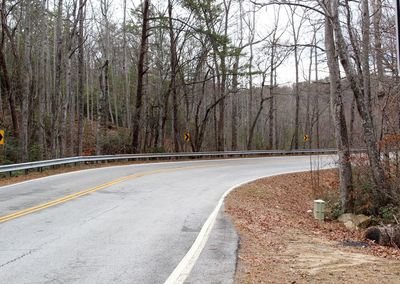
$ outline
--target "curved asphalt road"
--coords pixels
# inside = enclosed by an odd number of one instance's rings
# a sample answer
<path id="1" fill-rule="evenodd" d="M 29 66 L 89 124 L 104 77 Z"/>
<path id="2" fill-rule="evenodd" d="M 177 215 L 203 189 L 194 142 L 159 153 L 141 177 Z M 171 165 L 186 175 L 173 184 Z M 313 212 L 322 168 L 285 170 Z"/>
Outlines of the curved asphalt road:
<path id="1" fill-rule="evenodd" d="M 112 167 L 87 170 L 48 177 L 10 186 L 0 187 L 0 283 L 163 283 L 173 271 L 190 248 L 204 223 L 225 191 L 237 184 L 253 179 L 282 173 L 308 170 L 310 166 L 310 157 L 296 156 L 298 157 L 279 157 L 159 163 Z M 320 167 L 327 167 L 333 164 L 334 156 L 320 157 Z"/>

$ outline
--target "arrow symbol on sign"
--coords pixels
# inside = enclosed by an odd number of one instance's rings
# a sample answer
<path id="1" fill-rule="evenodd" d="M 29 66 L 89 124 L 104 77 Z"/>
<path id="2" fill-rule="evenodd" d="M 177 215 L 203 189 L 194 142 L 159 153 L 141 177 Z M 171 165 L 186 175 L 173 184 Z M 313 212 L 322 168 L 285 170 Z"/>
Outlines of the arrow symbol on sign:
<path id="1" fill-rule="evenodd" d="M 0 132 L 0 141 L 4 139 L 2 138 L 4 138 L 2 134 Z"/>
<path id="2" fill-rule="evenodd" d="M 185 141 L 189 141 L 190 139 L 190 135 L 187 131 L 185 134 L 184 132 L 184 139 Z"/>

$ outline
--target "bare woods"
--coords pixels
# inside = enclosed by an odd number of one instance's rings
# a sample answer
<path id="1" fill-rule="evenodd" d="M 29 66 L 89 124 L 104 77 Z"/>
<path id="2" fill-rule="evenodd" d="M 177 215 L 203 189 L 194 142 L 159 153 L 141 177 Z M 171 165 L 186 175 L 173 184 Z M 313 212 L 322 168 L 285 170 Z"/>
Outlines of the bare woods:
<path id="1" fill-rule="evenodd" d="M 7 146 L 0 154 L 2 163 L 81 155 L 141 152 L 258 149 L 284 149 L 338 147 L 341 178 L 342 203 L 344 211 L 354 211 L 354 185 L 349 148 L 366 147 L 373 186 L 371 194 L 377 203 L 386 203 L 394 197 L 391 173 L 394 165 L 390 163 L 389 150 L 395 148 L 400 125 L 398 89 L 399 85 L 396 63 L 394 1 L 378 0 L 362 0 L 358 2 L 343 0 L 327 1 L 219 0 L 183 1 L 71 0 L 1 0 L 0 13 L 1 24 L 0 43 L 0 127 L 7 130 Z M 183 140 L 184 132 L 190 132 L 190 141 Z M 311 138 L 303 141 L 304 134 Z"/>

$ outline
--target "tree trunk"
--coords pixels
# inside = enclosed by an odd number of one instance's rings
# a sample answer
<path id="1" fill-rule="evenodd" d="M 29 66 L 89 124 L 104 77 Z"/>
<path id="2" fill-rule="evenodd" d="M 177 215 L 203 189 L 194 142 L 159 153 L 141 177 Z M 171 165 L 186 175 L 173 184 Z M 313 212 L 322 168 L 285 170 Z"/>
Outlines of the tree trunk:
<path id="1" fill-rule="evenodd" d="M 19 124 L 18 119 L 15 102 L 14 94 L 12 88 L 11 82 L 4 51 L 5 43 L 5 37 L 8 29 L 7 25 L 6 2 L 8 0 L 3 0 L 1 4 L 0 14 L 1 20 L 1 25 L 2 37 L 0 43 L 1 44 L 0 49 L 0 84 L 3 92 L 8 101 L 9 106 L 11 115 L 13 129 L 12 134 L 15 138 L 19 136 Z M 13 53 L 16 60 L 18 60 L 17 56 L 17 52 L 14 44 L 12 44 Z"/>
<path id="2" fill-rule="evenodd" d="M 8 103 L 10 110 L 12 122 L 13 129 L 12 133 L 14 137 L 18 137 L 19 135 L 19 126 L 16 109 L 14 95 L 11 88 L 11 84 L 5 59 L 5 57 L 2 49 L 0 49 L 0 68 L 1 74 L 0 78 L 1 82 L 1 87 L 4 94 L 8 101 Z"/>
<path id="3" fill-rule="evenodd" d="M 126 23 L 127 3 L 127 0 L 124 0 L 123 5 L 124 14 L 123 21 L 123 61 L 124 81 L 124 85 L 125 107 L 124 105 L 125 113 L 125 125 L 129 130 L 131 127 L 131 111 L 130 90 L 129 69 L 127 59 L 127 43 L 126 32 L 127 28 Z"/>
<path id="4" fill-rule="evenodd" d="M 247 143 L 247 149 L 251 149 L 252 147 L 254 132 L 257 122 L 261 114 L 264 107 L 264 104 L 267 99 L 264 98 L 263 94 L 266 77 L 266 73 L 265 71 L 262 75 L 262 80 L 260 92 L 260 102 L 256 115 L 251 123 L 249 131 L 249 135 Z"/>
<path id="5" fill-rule="evenodd" d="M 171 0 L 168 0 L 168 6 L 169 24 L 170 46 L 170 53 L 171 75 L 171 82 L 172 104 L 173 112 L 172 110 L 173 120 L 173 137 L 174 151 L 178 153 L 180 148 L 179 145 L 179 138 L 178 115 L 178 110 L 177 91 L 177 87 L 176 80 L 178 60 L 176 48 L 176 41 L 175 37 L 172 16 L 172 5 Z"/>
<path id="6" fill-rule="evenodd" d="M 291 148 L 294 149 L 298 149 L 299 147 L 299 110 L 300 104 L 299 83 L 299 69 L 298 48 L 297 43 L 296 41 L 294 49 L 295 65 L 295 85 L 294 90 L 295 94 L 295 113 L 294 130 L 292 146 Z"/>
<path id="7" fill-rule="evenodd" d="M 55 53 L 55 82 L 54 91 L 52 95 L 51 102 L 51 158 L 57 158 L 57 138 L 59 133 L 57 124 L 59 111 L 58 110 L 59 106 L 58 102 L 62 96 L 62 89 L 61 91 L 62 83 L 61 79 L 62 77 L 62 43 L 63 45 L 62 27 L 63 0 L 58 0 L 58 6 L 56 24 L 56 29 L 55 38 L 56 42 Z"/>
<path id="8" fill-rule="evenodd" d="M 316 47 L 314 50 L 314 54 L 315 74 L 315 95 L 316 115 L 316 146 L 318 150 L 320 147 L 320 114 L 319 97 L 318 86 L 319 82 L 318 71 L 318 51 Z M 315 36 L 315 46 L 317 43 L 317 39 Z"/>
<path id="9" fill-rule="evenodd" d="M 220 86 L 220 97 L 221 99 L 218 105 L 219 114 L 218 119 L 218 134 L 217 151 L 224 151 L 225 145 L 225 139 L 224 130 L 225 132 L 224 126 L 225 120 L 224 122 L 225 116 L 225 97 L 226 75 L 226 71 L 222 71 L 222 78 Z M 223 65 L 225 69 L 225 63 Z"/>
<path id="10" fill-rule="evenodd" d="M 66 81 L 65 83 L 66 87 L 66 91 L 62 99 L 61 111 L 60 128 L 60 136 L 59 134 L 60 142 L 59 144 L 60 148 L 60 157 L 64 157 L 66 153 L 67 143 L 66 138 L 67 140 L 67 117 L 68 107 L 70 99 L 70 96 L 72 96 L 71 79 L 71 59 L 69 56 L 66 60 L 66 64 L 65 68 L 66 72 Z"/>
<path id="11" fill-rule="evenodd" d="M 306 115 L 304 133 L 305 134 L 309 136 L 309 140 L 304 143 L 305 148 L 309 148 L 310 149 L 312 148 L 313 138 L 313 120 L 314 118 L 312 113 L 311 115 L 311 91 L 312 77 L 313 55 L 313 47 L 310 48 L 309 60 L 308 81 L 306 100 Z M 316 36 L 315 34 L 314 37 Z"/>
<path id="12" fill-rule="evenodd" d="M 77 142 L 76 155 L 78 156 L 82 155 L 83 147 L 83 130 L 84 126 L 83 122 L 84 104 L 84 44 L 84 26 L 85 10 L 86 0 L 79 0 L 79 10 L 78 14 L 79 18 L 78 39 L 78 88 L 77 101 L 78 111 L 78 127 Z"/>
<path id="13" fill-rule="evenodd" d="M 253 125 L 253 76 L 252 72 L 253 62 L 253 45 L 255 29 L 255 12 L 253 9 L 252 16 L 252 21 L 249 25 L 249 36 L 250 46 L 249 44 L 250 55 L 248 61 L 249 83 L 248 97 L 247 114 L 247 150 L 252 150 L 248 147 L 251 147 L 254 128 Z"/>
<path id="14" fill-rule="evenodd" d="M 351 147 L 354 146 L 354 134 L 355 116 L 355 111 L 356 105 L 355 98 L 353 97 L 351 105 L 350 116 L 350 143 L 349 143 Z"/>
<path id="15" fill-rule="evenodd" d="M 328 62 L 330 85 L 330 99 L 335 132 L 335 139 L 338 151 L 339 160 L 338 162 L 340 178 L 340 186 L 342 210 L 346 213 L 350 213 L 354 211 L 353 189 L 352 180 L 352 173 L 349 148 L 348 137 L 343 104 L 338 60 L 334 41 L 333 26 L 327 15 L 325 21 L 325 45 Z M 329 6 L 329 0 L 325 0 L 325 6 Z"/>
<path id="16" fill-rule="evenodd" d="M 133 118 L 132 141 L 132 152 L 137 153 L 139 150 L 139 133 L 141 120 L 142 110 L 143 97 L 144 93 L 144 83 L 143 85 L 144 77 L 146 72 L 144 64 L 147 51 L 147 44 L 149 24 L 149 5 L 150 0 L 144 0 L 143 13 L 142 29 L 140 46 L 139 51 L 138 69 L 137 76 L 136 102 L 135 105 L 135 113 Z"/>
<path id="17" fill-rule="evenodd" d="M 384 97 L 383 82 L 384 74 L 383 59 L 382 40 L 381 29 L 382 7 L 382 0 L 373 0 L 373 16 L 374 38 L 374 49 L 376 65 L 377 69 L 378 89 L 378 97 Z"/>
<path id="18" fill-rule="evenodd" d="M 48 74 L 48 64 L 47 60 L 48 54 L 48 26 L 46 8 L 46 4 L 47 0 L 42 0 L 41 13 L 42 17 L 41 22 L 41 28 L 43 32 L 41 39 L 42 48 L 40 54 L 39 72 L 40 72 L 40 83 L 39 91 L 38 124 L 38 142 L 40 149 L 39 155 L 39 159 L 42 160 L 46 157 L 46 148 L 45 129 L 45 125 L 44 118 L 46 114 L 45 111 L 45 106 L 48 89 L 47 82 L 49 81 Z"/>
<path id="19" fill-rule="evenodd" d="M 270 68 L 271 72 L 270 71 L 269 93 L 270 99 L 269 103 L 268 124 L 269 133 L 268 142 L 268 148 L 271 149 L 275 149 L 276 145 L 274 145 L 274 114 L 275 103 L 274 92 L 274 75 L 275 65 L 274 67 L 275 59 L 275 47 L 276 49 L 275 43 L 272 43 L 271 50 Z M 273 42 L 275 42 L 275 31 L 273 35 L 274 39 Z"/>
<path id="20" fill-rule="evenodd" d="M 28 145 L 29 133 L 28 129 L 29 111 L 29 98 L 32 76 L 32 67 L 30 55 L 31 41 L 30 28 L 31 30 L 31 17 L 30 12 L 31 4 L 31 0 L 26 0 L 22 2 L 24 4 L 25 8 L 23 41 L 22 45 L 23 55 L 23 62 L 19 63 L 23 65 L 20 67 L 22 72 L 18 73 L 21 78 L 21 127 L 19 140 L 20 146 L 20 157 L 22 163 L 28 161 Z"/>
<path id="21" fill-rule="evenodd" d="M 108 109 L 108 91 L 109 93 L 108 76 L 109 71 L 108 68 L 109 62 L 110 61 L 106 60 L 100 71 L 99 81 L 100 87 L 99 109 L 98 110 L 97 134 L 96 153 L 97 155 L 104 154 L 104 146 L 107 133 L 107 129 L 108 117 L 109 114 Z"/>
<path id="22" fill-rule="evenodd" d="M 231 150 L 235 152 L 238 148 L 238 133 L 237 129 L 238 127 L 237 122 L 238 118 L 237 120 L 238 110 L 237 112 L 238 103 L 237 101 L 239 93 L 238 86 L 238 68 L 239 64 L 240 56 L 236 55 L 235 62 L 233 66 L 232 87 L 231 108 Z"/>
<path id="23" fill-rule="evenodd" d="M 362 83 L 358 82 L 357 74 L 350 61 L 346 43 L 342 32 L 338 15 L 338 9 L 339 5 L 338 0 L 333 0 L 333 11 L 334 15 L 332 18 L 337 42 L 340 61 L 355 97 L 358 111 L 362 120 L 362 127 L 364 135 L 364 140 L 366 145 L 370 163 L 373 180 L 377 188 L 373 188 L 375 205 L 382 203 L 386 203 L 389 192 L 389 187 L 380 160 L 380 154 L 378 149 L 371 110 L 371 106 L 370 89 L 366 90 L 364 88 L 370 88 L 370 83 L 368 82 L 369 74 L 369 64 L 368 60 L 369 50 L 368 43 L 363 45 L 362 59 L 363 71 L 363 75 L 359 74 Z M 365 10 L 368 3 L 363 3 L 367 0 L 363 0 L 362 4 L 363 12 L 363 36 L 368 37 L 365 33 L 369 32 L 368 26 L 369 18 L 368 12 Z"/>

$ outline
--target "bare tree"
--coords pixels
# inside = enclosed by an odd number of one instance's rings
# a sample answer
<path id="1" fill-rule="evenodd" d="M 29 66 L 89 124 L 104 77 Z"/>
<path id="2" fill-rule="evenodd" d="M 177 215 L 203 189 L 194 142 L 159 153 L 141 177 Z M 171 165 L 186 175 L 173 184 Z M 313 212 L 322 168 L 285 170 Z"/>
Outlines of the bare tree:
<path id="1" fill-rule="evenodd" d="M 180 148 L 179 145 L 179 135 L 178 116 L 177 85 L 176 78 L 177 74 L 178 60 L 176 46 L 176 40 L 177 40 L 175 36 L 173 23 L 172 16 L 172 1 L 168 0 L 169 31 L 170 39 L 170 53 L 171 83 L 170 83 L 172 98 L 172 104 L 173 112 L 172 110 L 173 120 L 173 135 L 174 151 L 178 153 Z"/>
<path id="2" fill-rule="evenodd" d="M 14 6 L 8 10 L 6 5 L 7 1 L 3 0 L 1 4 L 0 14 L 1 18 L 1 30 L 0 53 L 0 69 L 1 73 L 0 80 L 1 84 L 2 92 L 7 98 L 11 117 L 12 121 L 13 133 L 14 138 L 19 136 L 19 124 L 17 114 L 15 99 L 15 95 L 12 91 L 12 85 L 11 78 L 8 66 L 6 60 L 5 52 L 5 48 L 6 38 L 10 41 L 11 53 L 14 59 L 18 62 L 18 56 L 14 33 L 11 32 L 9 27 L 7 23 L 8 16 L 12 11 L 16 7 Z"/>
<path id="3" fill-rule="evenodd" d="M 30 35 L 31 27 L 31 0 L 24 0 L 23 3 L 23 25 L 22 54 L 23 61 L 20 64 L 19 76 L 21 77 L 21 93 L 20 97 L 21 103 L 21 127 L 19 140 L 20 146 L 21 161 L 25 163 L 28 159 L 28 130 L 29 108 L 29 96 L 31 88 L 32 72 L 32 67 L 30 54 L 31 44 L 31 33 Z"/>
<path id="4" fill-rule="evenodd" d="M 85 12 L 85 8 L 87 0 L 79 0 L 79 4 L 78 19 L 79 23 L 78 32 L 78 90 L 77 103 L 79 111 L 78 114 L 78 133 L 77 137 L 78 141 L 76 155 L 81 156 L 83 149 L 83 127 L 84 127 L 83 123 L 84 103 L 84 80 L 85 76 L 84 71 L 84 30 Z"/>
<path id="5" fill-rule="evenodd" d="M 129 71 L 127 53 L 128 53 L 127 32 L 127 19 L 126 21 L 127 13 L 127 0 L 123 0 L 123 15 L 124 13 L 123 20 L 123 62 L 124 80 L 124 84 L 125 106 L 125 116 L 126 120 L 125 124 L 128 129 L 132 128 L 131 127 L 131 107 L 130 92 L 130 88 Z"/>
<path id="6" fill-rule="evenodd" d="M 139 52 L 137 82 L 136 96 L 135 111 L 133 119 L 132 128 L 132 152 L 139 152 L 139 134 L 142 112 L 142 107 L 144 91 L 144 77 L 147 71 L 145 67 L 145 58 L 147 53 L 148 47 L 147 40 L 148 42 L 149 18 L 149 12 L 150 0 L 144 0 L 143 7 L 143 15 L 142 26 L 141 39 L 140 43 Z"/>
<path id="7" fill-rule="evenodd" d="M 344 212 L 353 212 L 354 208 L 352 174 L 348 137 L 342 94 L 339 64 L 334 39 L 334 31 L 330 16 L 335 18 L 335 10 L 332 9 L 330 1 L 326 0 L 323 2 L 328 14 L 325 18 L 325 45 L 328 62 L 330 85 L 330 97 L 332 112 L 334 123 L 336 146 L 337 144 L 339 160 L 338 163 L 340 175 L 340 187 L 342 208 Z"/>
<path id="8" fill-rule="evenodd" d="M 362 13 L 362 37 L 363 35 L 362 51 L 360 59 L 361 65 L 357 70 L 363 72 L 358 74 L 351 61 L 346 42 L 343 33 L 339 16 L 339 2 L 336 0 L 332 4 L 332 18 L 340 61 L 355 97 L 358 111 L 362 120 L 362 127 L 364 136 L 364 140 L 367 148 L 373 179 L 376 186 L 374 190 L 375 200 L 378 204 L 385 201 L 389 192 L 387 181 L 380 161 L 380 154 L 378 148 L 371 109 L 371 92 L 369 68 L 369 57 L 370 53 L 369 46 L 369 35 L 370 31 L 369 12 L 368 4 L 367 0 L 361 1 Z"/>
<path id="9" fill-rule="evenodd" d="M 300 103 L 299 77 L 299 72 L 300 58 L 302 51 L 301 47 L 300 42 L 301 31 L 306 19 L 305 15 L 305 10 L 302 10 L 303 14 L 297 21 L 296 15 L 298 12 L 298 6 L 289 5 L 289 12 L 290 10 L 289 19 L 292 30 L 293 44 L 295 75 L 294 95 L 295 97 L 295 108 L 294 129 L 293 136 L 291 144 L 292 149 L 299 149 L 299 133 L 300 123 L 299 119 Z"/>

